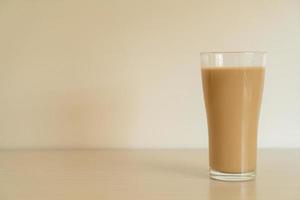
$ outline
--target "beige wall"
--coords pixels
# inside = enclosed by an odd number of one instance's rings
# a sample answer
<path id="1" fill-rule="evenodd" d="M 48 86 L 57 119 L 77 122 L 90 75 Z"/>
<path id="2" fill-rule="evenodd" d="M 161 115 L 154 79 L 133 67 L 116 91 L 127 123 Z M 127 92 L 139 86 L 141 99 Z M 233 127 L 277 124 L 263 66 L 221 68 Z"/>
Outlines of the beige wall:
<path id="1" fill-rule="evenodd" d="M 230 0 L 226 1 L 192 0 L 98 0 L 73 1 L 69 0 L 38 1 L 30 0 L 1 0 L 0 8 L 0 148 L 77 148 L 122 147 L 138 148 L 157 147 L 161 148 L 178 147 L 207 147 L 206 122 L 201 88 L 199 64 L 199 51 L 264 50 L 269 51 L 267 74 L 260 130 L 260 147 L 300 147 L 300 0 Z"/>

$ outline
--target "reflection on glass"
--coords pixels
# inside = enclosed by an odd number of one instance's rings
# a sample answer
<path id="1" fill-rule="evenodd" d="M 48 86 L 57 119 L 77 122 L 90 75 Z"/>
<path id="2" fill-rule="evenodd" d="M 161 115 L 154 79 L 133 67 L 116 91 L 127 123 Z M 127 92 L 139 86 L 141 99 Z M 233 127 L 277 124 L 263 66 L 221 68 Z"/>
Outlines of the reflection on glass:
<path id="1" fill-rule="evenodd" d="M 209 187 L 209 199 L 212 200 L 232 200 L 236 199 L 243 200 L 256 200 L 256 186 L 255 181 L 243 182 L 223 182 L 212 180 L 210 180 Z"/>

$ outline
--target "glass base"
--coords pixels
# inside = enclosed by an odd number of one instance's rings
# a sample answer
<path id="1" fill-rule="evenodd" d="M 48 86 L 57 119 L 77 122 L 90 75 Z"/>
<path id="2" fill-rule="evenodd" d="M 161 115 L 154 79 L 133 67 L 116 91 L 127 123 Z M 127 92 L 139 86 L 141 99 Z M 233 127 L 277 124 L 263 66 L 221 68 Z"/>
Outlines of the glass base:
<path id="1" fill-rule="evenodd" d="M 211 169 L 210 170 L 210 178 L 217 180 L 226 181 L 247 181 L 255 179 L 255 175 L 256 175 L 255 171 L 248 172 L 242 173 L 227 173 L 218 171 Z"/>

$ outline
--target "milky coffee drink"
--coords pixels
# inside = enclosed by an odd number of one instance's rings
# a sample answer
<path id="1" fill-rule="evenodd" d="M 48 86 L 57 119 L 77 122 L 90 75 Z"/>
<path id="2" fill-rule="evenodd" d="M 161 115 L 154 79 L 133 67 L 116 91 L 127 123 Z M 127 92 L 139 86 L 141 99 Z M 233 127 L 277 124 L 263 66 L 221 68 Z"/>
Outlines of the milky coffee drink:
<path id="1" fill-rule="evenodd" d="M 264 79 L 264 67 L 257 66 L 241 67 L 206 67 L 202 68 L 202 78 L 208 124 L 209 136 L 209 157 L 211 170 L 227 173 L 241 173 L 254 171 L 256 167 L 256 160 L 257 132 L 260 108 Z"/>

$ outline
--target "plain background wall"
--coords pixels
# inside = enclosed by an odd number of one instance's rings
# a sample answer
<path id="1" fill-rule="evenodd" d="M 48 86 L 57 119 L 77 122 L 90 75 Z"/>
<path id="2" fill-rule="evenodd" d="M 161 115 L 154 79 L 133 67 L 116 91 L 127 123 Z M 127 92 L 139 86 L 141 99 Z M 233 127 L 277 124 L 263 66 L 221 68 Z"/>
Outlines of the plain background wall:
<path id="1" fill-rule="evenodd" d="M 184 148 L 207 147 L 207 130 L 200 75 L 200 51 L 265 50 L 269 52 L 267 71 L 259 132 L 259 147 L 300 147 L 300 0 L 294 0 L 152 0 L 83 0 L 79 1 L 67 0 L 40 1 L 30 0 L 0 0 L 0 148 L 99 148 L 103 147 L 134 148 Z"/>

